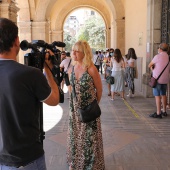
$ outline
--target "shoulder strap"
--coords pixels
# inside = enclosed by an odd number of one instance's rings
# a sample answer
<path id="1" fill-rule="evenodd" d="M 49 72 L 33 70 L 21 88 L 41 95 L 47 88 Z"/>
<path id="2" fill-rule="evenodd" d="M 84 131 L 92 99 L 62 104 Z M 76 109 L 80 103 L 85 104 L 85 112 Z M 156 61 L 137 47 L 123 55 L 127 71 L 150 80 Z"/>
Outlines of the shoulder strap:
<path id="1" fill-rule="evenodd" d="M 97 61 L 99 56 L 98 56 L 96 60 L 94 65 L 95 65 Z"/>
<path id="2" fill-rule="evenodd" d="M 157 79 L 158 80 L 168 65 L 169 64 L 169 60 L 168 63 L 160 74 Z"/>
<path id="3" fill-rule="evenodd" d="M 74 65 L 72 68 L 71 78 L 72 76 L 72 84 L 73 88 L 72 89 L 73 93 L 73 97 L 76 97 L 76 101 L 77 99 L 75 88 L 74 79 L 73 75 L 74 71 Z"/>
<path id="4" fill-rule="evenodd" d="M 71 62 L 71 60 L 70 58 L 69 64 L 68 64 L 66 72 L 67 72 Z"/>

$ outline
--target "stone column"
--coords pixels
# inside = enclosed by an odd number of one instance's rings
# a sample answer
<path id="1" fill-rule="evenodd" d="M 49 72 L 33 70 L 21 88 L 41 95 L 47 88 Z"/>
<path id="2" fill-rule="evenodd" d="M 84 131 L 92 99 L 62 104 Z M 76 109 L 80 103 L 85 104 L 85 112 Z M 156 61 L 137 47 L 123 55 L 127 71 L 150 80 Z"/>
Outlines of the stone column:
<path id="1" fill-rule="evenodd" d="M 47 43 L 51 43 L 49 41 L 49 26 L 48 22 L 36 22 L 30 21 L 28 22 L 18 22 L 19 32 L 20 37 L 20 41 L 25 40 L 27 40 L 29 44 L 30 42 L 31 44 L 32 40 L 43 40 Z M 23 63 L 24 65 L 24 56 L 25 54 L 30 52 L 31 50 L 32 49 L 28 49 L 27 51 L 20 50 L 18 59 L 20 63 Z"/>
<path id="2" fill-rule="evenodd" d="M 30 43 L 32 41 L 31 36 L 31 24 L 32 26 L 31 22 L 18 22 L 19 34 L 20 42 L 23 42 L 21 41 L 26 40 Z M 18 61 L 23 64 L 24 64 L 24 55 L 29 52 L 31 51 L 29 50 L 26 51 L 20 50 L 18 58 Z"/>
<path id="3" fill-rule="evenodd" d="M 53 30 L 55 31 L 51 31 L 51 37 L 50 38 L 52 42 L 55 41 L 59 41 L 63 42 L 63 41 L 64 37 L 63 39 L 64 35 L 63 36 L 64 32 L 63 30 L 55 30 L 57 31 Z M 64 50 L 64 48 L 60 48 L 56 47 L 59 48 L 57 49 Z"/>
<path id="4" fill-rule="evenodd" d="M 32 25 L 31 23 L 32 35 L 32 40 L 43 40 L 48 43 L 49 43 L 49 22 L 47 21 L 41 22 L 37 22 L 31 21 Z"/>
<path id="5" fill-rule="evenodd" d="M 111 40 L 111 26 L 107 28 L 106 28 L 105 32 L 106 38 L 105 43 L 106 41 L 106 48 L 111 48 L 111 42 L 110 44 Z"/>
<path id="6" fill-rule="evenodd" d="M 157 48 L 161 41 L 161 15 L 162 1 L 158 0 L 148 0 L 147 5 L 148 9 L 147 10 L 148 14 L 147 12 L 147 36 L 146 53 L 146 72 L 143 76 L 143 95 L 146 97 L 153 97 L 152 88 L 151 88 L 147 85 L 151 74 L 150 70 L 148 67 L 148 65 L 154 56 L 155 55 L 157 54 Z"/>
<path id="7" fill-rule="evenodd" d="M 10 0 L 6 1 L 8 0 L 2 0 L 2 2 L 0 4 L 0 17 L 7 18 L 13 21 L 13 22 L 17 23 L 17 13 L 19 10 L 19 8 L 17 7 L 15 2 Z"/>
<path id="8" fill-rule="evenodd" d="M 122 55 L 126 54 L 125 53 L 125 20 L 123 19 L 116 19 L 115 22 L 116 20 L 117 30 L 117 49 L 118 47 L 121 51 Z"/>

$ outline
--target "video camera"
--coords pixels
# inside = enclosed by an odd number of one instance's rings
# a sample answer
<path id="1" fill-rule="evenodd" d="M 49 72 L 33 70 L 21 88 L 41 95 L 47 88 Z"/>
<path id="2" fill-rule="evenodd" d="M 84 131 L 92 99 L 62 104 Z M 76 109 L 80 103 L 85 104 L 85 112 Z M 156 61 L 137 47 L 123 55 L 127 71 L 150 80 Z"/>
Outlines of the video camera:
<path id="1" fill-rule="evenodd" d="M 25 65 L 26 65 L 38 68 L 41 70 L 43 69 L 45 59 L 46 49 L 47 49 L 51 50 L 54 54 L 54 56 L 50 56 L 49 60 L 50 58 L 51 60 L 53 65 L 59 65 L 60 63 L 60 50 L 56 48 L 56 46 L 61 47 L 65 47 L 65 43 L 57 41 L 55 41 L 51 44 L 49 44 L 42 40 L 34 40 L 30 43 L 29 44 L 27 40 L 23 40 L 20 44 L 20 48 L 24 51 L 29 50 L 27 49 L 32 49 L 30 53 L 25 54 L 24 59 L 24 61 Z"/>
<path id="2" fill-rule="evenodd" d="M 59 41 L 55 41 L 51 44 L 49 44 L 42 40 L 34 40 L 30 43 L 29 44 L 27 40 L 23 40 L 20 44 L 20 48 L 24 51 L 31 49 L 31 52 L 24 55 L 24 63 L 25 65 L 34 67 L 40 69 L 42 72 L 44 65 L 46 52 L 46 48 L 47 49 L 51 50 L 54 54 L 53 56 L 49 56 L 49 58 L 51 61 L 53 65 L 53 69 L 51 71 L 54 77 L 55 81 L 59 88 L 60 94 L 60 103 L 63 103 L 64 101 L 64 97 L 63 92 L 60 87 L 60 83 L 62 82 L 63 77 L 61 76 L 60 67 L 60 50 L 55 47 L 65 47 L 65 43 Z"/>

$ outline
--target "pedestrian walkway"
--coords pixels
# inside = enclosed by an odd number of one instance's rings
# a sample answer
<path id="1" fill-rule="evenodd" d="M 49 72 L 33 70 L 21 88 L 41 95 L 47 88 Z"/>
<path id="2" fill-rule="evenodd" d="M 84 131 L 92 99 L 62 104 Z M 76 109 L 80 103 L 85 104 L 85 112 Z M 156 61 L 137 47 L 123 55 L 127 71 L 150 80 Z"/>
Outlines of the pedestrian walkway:
<path id="1" fill-rule="evenodd" d="M 168 117 L 164 117 L 161 119 L 150 118 L 148 114 L 155 112 L 155 103 L 154 98 L 145 98 L 137 94 L 136 94 L 134 98 L 128 98 L 124 101 L 119 97 L 121 96 L 116 96 L 115 100 L 111 101 L 109 95 L 108 97 L 107 85 L 105 81 L 101 75 L 103 86 L 103 94 L 100 105 L 102 112 L 101 118 L 103 137 L 104 147 L 104 151 L 106 170 L 170 170 L 170 111 L 166 112 L 169 114 Z M 44 147 L 46 156 L 47 170 L 68 170 L 68 166 L 66 160 L 66 147 L 67 133 L 69 113 L 69 99 L 67 99 L 67 95 L 66 93 L 65 102 L 55 107 L 51 107 L 44 105 L 44 128 L 46 132 L 46 137 L 44 141 Z"/>

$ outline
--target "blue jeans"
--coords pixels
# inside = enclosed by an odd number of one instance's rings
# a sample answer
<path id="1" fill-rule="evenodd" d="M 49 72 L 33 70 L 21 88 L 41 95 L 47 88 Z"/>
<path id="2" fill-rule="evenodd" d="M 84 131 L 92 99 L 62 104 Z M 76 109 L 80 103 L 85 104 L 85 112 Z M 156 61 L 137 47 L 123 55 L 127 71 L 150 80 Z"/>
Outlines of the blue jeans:
<path id="1" fill-rule="evenodd" d="M 160 84 L 158 82 L 155 88 L 153 88 L 153 95 L 156 96 L 162 96 L 166 95 L 167 85 L 168 84 Z"/>
<path id="2" fill-rule="evenodd" d="M 46 167 L 45 158 L 44 154 L 43 156 L 34 161 L 23 167 L 22 166 L 18 168 L 9 166 L 1 165 L 0 166 L 0 170 L 47 170 Z"/>

